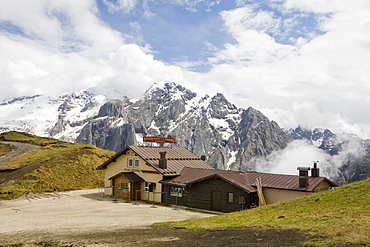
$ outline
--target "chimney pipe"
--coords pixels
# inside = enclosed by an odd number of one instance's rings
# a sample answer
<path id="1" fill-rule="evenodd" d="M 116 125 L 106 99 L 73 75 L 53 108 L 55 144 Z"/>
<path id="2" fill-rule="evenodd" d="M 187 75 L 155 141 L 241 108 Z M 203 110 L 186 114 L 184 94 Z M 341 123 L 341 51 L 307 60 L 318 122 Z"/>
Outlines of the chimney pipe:
<path id="1" fill-rule="evenodd" d="M 309 184 L 308 183 L 308 172 L 310 169 L 310 167 L 298 167 L 297 170 L 299 170 L 299 187 L 303 188 L 307 188 Z"/>
<path id="2" fill-rule="evenodd" d="M 317 163 L 320 161 L 313 161 L 313 168 L 311 168 L 311 177 L 319 177 L 319 168 L 317 167 Z"/>
<path id="3" fill-rule="evenodd" d="M 167 169 L 167 165 L 166 152 L 159 152 L 160 156 L 159 163 L 159 167 L 163 169 Z"/>

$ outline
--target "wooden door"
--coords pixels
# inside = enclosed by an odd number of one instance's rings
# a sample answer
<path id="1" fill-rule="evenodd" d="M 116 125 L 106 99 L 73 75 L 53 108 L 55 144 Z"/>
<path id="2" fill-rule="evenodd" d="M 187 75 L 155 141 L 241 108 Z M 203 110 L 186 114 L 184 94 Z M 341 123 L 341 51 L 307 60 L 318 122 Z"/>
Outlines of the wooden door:
<path id="1" fill-rule="evenodd" d="M 211 210 L 216 211 L 221 211 L 221 195 L 220 191 L 211 191 Z"/>
<path id="2" fill-rule="evenodd" d="M 141 192 L 139 191 L 137 191 L 141 189 L 141 182 L 133 182 L 131 195 L 131 200 L 141 200 Z"/>

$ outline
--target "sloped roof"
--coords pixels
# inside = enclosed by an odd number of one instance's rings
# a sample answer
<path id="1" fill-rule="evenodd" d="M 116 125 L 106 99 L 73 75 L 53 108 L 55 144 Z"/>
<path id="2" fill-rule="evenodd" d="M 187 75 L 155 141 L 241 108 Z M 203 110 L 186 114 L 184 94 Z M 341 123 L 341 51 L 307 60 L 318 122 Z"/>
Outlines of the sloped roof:
<path id="1" fill-rule="evenodd" d="M 257 178 L 261 178 L 263 187 L 268 188 L 302 191 L 312 192 L 321 182 L 328 182 L 331 187 L 337 187 L 337 185 L 325 177 L 309 177 L 309 186 L 306 188 L 299 187 L 299 175 L 288 175 L 267 173 L 251 172 L 224 171 L 220 170 L 195 169 L 193 168 L 184 168 L 178 177 L 162 182 L 164 184 L 181 187 L 184 187 L 191 184 L 206 180 L 213 177 L 217 177 L 235 186 L 248 192 L 256 192 L 256 186 L 255 182 Z"/>
<path id="2" fill-rule="evenodd" d="M 116 161 L 118 157 L 125 154 L 129 150 L 133 151 L 136 155 L 145 161 L 147 165 L 149 165 L 152 167 L 164 176 L 176 176 L 180 174 L 181 170 L 185 167 L 199 168 L 208 169 L 213 169 L 210 165 L 205 162 L 185 148 L 183 147 L 161 147 L 143 146 L 139 146 L 129 145 L 124 148 L 111 157 L 111 158 L 98 167 L 96 168 L 99 170 L 105 169 L 109 164 Z M 159 167 L 160 152 L 166 152 L 167 165 L 167 169 L 163 169 Z"/>
<path id="3" fill-rule="evenodd" d="M 134 182 L 144 182 L 145 180 L 135 173 L 133 172 L 123 172 L 119 173 L 108 179 L 109 180 L 111 180 L 120 176 L 123 176 L 129 180 L 129 181 Z"/>
<path id="4" fill-rule="evenodd" d="M 299 176 L 297 175 L 271 174 L 273 173 L 248 172 L 248 175 L 250 179 L 252 186 L 256 186 L 255 182 L 258 177 L 260 177 L 262 182 L 263 187 L 268 188 L 283 189 L 292 190 L 305 191 L 312 192 L 317 186 L 323 182 L 328 182 L 330 187 L 338 187 L 338 185 L 328 179 L 324 177 L 309 177 L 308 183 L 308 187 L 306 188 L 299 187 Z"/>
<path id="5" fill-rule="evenodd" d="M 257 190 L 251 186 L 246 173 L 237 172 L 233 171 L 229 171 L 205 169 L 200 169 L 194 168 L 184 167 L 179 176 L 170 180 L 162 181 L 162 183 L 174 186 L 184 187 L 187 185 L 200 182 L 208 179 L 213 177 L 217 177 L 235 186 L 239 187 L 239 188 L 248 192 L 254 192 Z"/>

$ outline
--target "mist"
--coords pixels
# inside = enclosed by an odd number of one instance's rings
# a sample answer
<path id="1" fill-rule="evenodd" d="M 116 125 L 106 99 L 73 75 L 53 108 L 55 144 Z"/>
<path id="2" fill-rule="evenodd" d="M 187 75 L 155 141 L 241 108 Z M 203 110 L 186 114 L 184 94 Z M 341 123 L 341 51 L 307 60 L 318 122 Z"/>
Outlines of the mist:
<path id="1" fill-rule="evenodd" d="M 340 183 L 344 183 L 350 177 L 354 174 L 344 174 L 341 169 L 344 166 L 349 165 L 355 161 L 359 161 L 363 159 L 366 154 L 366 151 L 362 144 L 361 140 L 348 135 L 343 135 L 337 138 L 338 143 L 341 145 L 341 150 L 335 156 L 311 144 L 311 142 L 306 140 L 295 140 L 289 143 L 285 149 L 274 152 L 266 157 L 253 159 L 252 161 L 257 172 L 263 172 L 285 174 L 298 175 L 297 167 L 301 166 L 312 167 L 313 161 L 318 162 L 318 166 L 320 169 L 320 176 L 323 176 Z"/>

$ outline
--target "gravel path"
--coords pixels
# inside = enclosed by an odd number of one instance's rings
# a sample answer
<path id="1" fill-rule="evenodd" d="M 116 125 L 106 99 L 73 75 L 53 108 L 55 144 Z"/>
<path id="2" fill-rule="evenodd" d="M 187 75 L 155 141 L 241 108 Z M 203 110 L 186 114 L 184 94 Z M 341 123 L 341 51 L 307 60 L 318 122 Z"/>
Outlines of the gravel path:
<path id="1" fill-rule="evenodd" d="M 0 205 L 0 217 L 2 220 L 0 227 L 0 233 L 14 233 L 18 231 L 41 231 L 53 229 L 53 231 L 74 230 L 72 229 L 87 230 L 94 228 L 108 229 L 137 228 L 148 227 L 155 222 L 180 220 L 210 216 L 210 214 L 205 214 L 186 211 L 177 211 L 167 207 L 159 206 L 153 207 L 149 204 L 134 205 L 131 203 L 126 203 L 113 201 L 109 196 L 104 196 L 102 201 L 98 200 L 99 195 L 97 190 L 84 190 L 53 194 L 54 193 L 38 195 L 33 194 L 11 201 L 2 201 Z"/>
<path id="2" fill-rule="evenodd" d="M 208 214 L 183 210 L 174 210 L 170 207 L 158 206 L 154 207 L 149 204 L 141 203 L 137 205 L 112 200 L 109 196 L 103 196 L 103 200 L 98 200 L 99 196 L 98 190 L 82 190 L 69 192 L 42 194 L 29 194 L 13 201 L 0 201 L 0 246 L 14 247 L 39 246 L 73 247 L 82 246 L 104 247 L 127 246 L 176 246 L 180 247 L 197 246 L 275 246 L 300 246 L 307 239 L 304 233 L 295 231 L 263 230 L 243 228 L 233 228 L 191 231 L 183 229 L 173 229 L 166 227 L 150 227 L 153 223 L 158 222 L 175 221 L 213 216 L 212 214 Z"/>
<path id="3" fill-rule="evenodd" d="M 41 148 L 38 146 L 26 143 L 14 142 L 8 142 L 0 141 L 1 143 L 10 145 L 11 149 L 12 149 L 9 153 L 5 155 L 0 157 L 0 166 L 7 164 L 9 161 L 13 160 L 30 151 Z"/>

